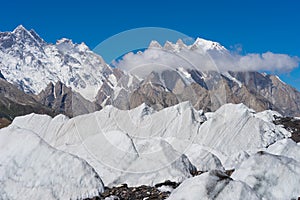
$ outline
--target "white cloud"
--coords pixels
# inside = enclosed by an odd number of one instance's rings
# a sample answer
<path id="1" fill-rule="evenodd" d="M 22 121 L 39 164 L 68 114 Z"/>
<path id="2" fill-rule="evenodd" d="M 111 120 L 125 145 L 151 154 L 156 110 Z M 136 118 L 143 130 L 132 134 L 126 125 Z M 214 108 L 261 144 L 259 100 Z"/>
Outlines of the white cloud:
<path id="1" fill-rule="evenodd" d="M 299 58 L 297 57 L 292 57 L 288 55 L 284 54 L 277 54 L 270 52 L 265 52 L 267 53 L 259 54 L 249 54 L 245 56 L 240 56 L 239 59 L 239 66 L 245 70 L 253 70 L 280 71 L 289 71 L 299 66 Z"/>
<path id="2" fill-rule="evenodd" d="M 196 69 L 202 71 L 212 70 L 221 71 L 279 71 L 284 72 L 289 71 L 299 66 L 299 58 L 290 56 L 285 54 L 277 54 L 270 52 L 259 54 L 254 53 L 245 55 L 236 54 L 226 50 L 222 51 L 213 50 L 205 51 L 199 47 L 198 49 L 184 48 L 179 50 L 175 48 L 174 52 L 167 51 L 163 49 L 151 48 L 143 52 L 133 53 L 129 53 L 124 56 L 122 60 L 113 63 L 118 67 L 130 72 L 138 76 L 143 77 L 153 71 L 160 71 L 168 69 L 175 69 L 180 67 L 192 69 Z"/>

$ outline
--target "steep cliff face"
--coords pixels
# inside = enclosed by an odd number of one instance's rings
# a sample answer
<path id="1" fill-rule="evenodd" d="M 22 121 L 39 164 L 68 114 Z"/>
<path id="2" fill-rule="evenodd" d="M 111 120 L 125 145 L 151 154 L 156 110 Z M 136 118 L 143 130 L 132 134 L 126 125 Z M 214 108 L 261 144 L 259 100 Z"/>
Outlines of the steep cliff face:
<path id="1" fill-rule="evenodd" d="M 9 83 L 3 79 L 0 79 L 0 117 L 4 119 L 2 119 L 2 124 L 6 124 L 7 125 L 9 121 L 13 119 L 14 117 L 27 114 L 34 112 L 34 113 L 47 114 L 53 116 L 56 112 L 53 110 L 36 101 L 31 95 L 26 94 L 15 86 Z"/>
<path id="2" fill-rule="evenodd" d="M 285 115 L 292 116 L 300 116 L 300 93 L 294 88 L 280 80 L 277 76 L 271 75 L 267 75 L 256 72 L 242 72 L 234 73 L 232 72 L 233 76 L 235 76 L 253 95 L 260 96 L 267 100 L 270 104 L 270 108 L 278 111 Z"/>
<path id="3" fill-rule="evenodd" d="M 69 117 L 78 116 L 78 115 L 90 113 L 101 109 L 101 107 L 96 105 L 95 103 L 89 101 L 84 98 L 78 93 L 74 91 L 70 88 L 66 86 L 61 82 L 57 82 L 55 85 L 52 83 L 48 84 L 48 86 L 41 92 L 36 96 L 35 97 L 36 100 L 42 104 L 56 111 L 56 112 L 65 114 L 69 116 Z"/>

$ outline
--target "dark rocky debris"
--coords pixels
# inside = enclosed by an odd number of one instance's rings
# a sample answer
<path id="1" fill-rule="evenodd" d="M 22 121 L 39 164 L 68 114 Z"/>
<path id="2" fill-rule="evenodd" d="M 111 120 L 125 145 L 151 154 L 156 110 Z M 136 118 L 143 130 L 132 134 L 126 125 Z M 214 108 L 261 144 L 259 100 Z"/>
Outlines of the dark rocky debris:
<path id="1" fill-rule="evenodd" d="M 288 131 L 292 133 L 291 139 L 296 142 L 300 142 L 300 119 L 292 118 L 294 117 L 278 117 L 274 116 L 275 118 L 274 123 L 277 125 L 283 125 L 284 128 L 288 130 Z"/>
<path id="2" fill-rule="evenodd" d="M 100 196 L 85 200 L 103 200 L 108 197 L 112 199 L 119 200 L 141 200 L 145 199 L 150 200 L 162 200 L 167 198 L 170 194 L 170 192 L 162 192 L 158 190 L 158 187 L 160 187 L 164 185 L 173 187 L 173 188 L 178 186 L 180 184 L 169 181 L 167 181 L 164 183 L 158 184 L 154 187 L 144 185 L 137 187 L 128 187 L 126 183 L 120 186 L 110 188 L 106 187 L 105 190 Z"/>
<path id="3" fill-rule="evenodd" d="M 119 186 L 110 188 L 106 187 L 104 192 L 99 196 L 84 200 L 103 200 L 108 197 L 112 200 L 162 200 L 168 198 L 170 194 L 170 192 L 161 192 L 159 189 L 160 187 L 165 186 L 175 189 L 180 185 L 180 183 L 169 181 L 171 180 L 166 180 L 165 182 L 156 184 L 154 187 L 144 185 L 136 187 L 128 187 L 128 185 L 127 184 L 123 184 Z M 223 177 L 221 178 L 227 178 L 231 176 L 231 175 L 234 171 L 234 169 L 230 170 L 225 171 L 224 175 L 228 175 Z M 198 172 L 192 175 L 196 176 L 200 175 L 205 172 L 200 171 L 196 171 Z"/>

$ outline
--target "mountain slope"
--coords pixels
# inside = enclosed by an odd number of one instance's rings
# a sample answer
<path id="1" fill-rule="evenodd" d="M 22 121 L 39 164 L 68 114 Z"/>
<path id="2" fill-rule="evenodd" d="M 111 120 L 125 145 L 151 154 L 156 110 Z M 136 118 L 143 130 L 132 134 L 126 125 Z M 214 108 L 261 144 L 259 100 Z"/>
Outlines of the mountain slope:
<path id="1" fill-rule="evenodd" d="M 34 113 L 47 114 L 53 116 L 57 113 L 53 110 L 39 103 L 31 96 L 18 89 L 17 87 L 9 83 L 5 80 L 4 79 L 0 79 L 0 117 L 7 118 L 5 119 L 11 120 L 17 116 L 24 115 L 34 112 Z"/>
<path id="2" fill-rule="evenodd" d="M 18 26 L 13 32 L 4 32 L 0 33 L 0 66 L 2 73 L 8 81 L 17 85 L 21 89 L 28 93 L 38 94 L 40 92 L 51 82 L 55 83 L 59 81 L 63 82 L 67 86 L 80 93 L 89 100 L 94 100 L 98 90 L 104 81 L 112 85 L 115 78 L 110 67 L 105 63 L 101 57 L 93 53 L 84 43 L 78 44 L 73 44 L 71 40 L 65 39 L 61 39 L 55 44 L 49 44 L 42 40 L 33 30 L 29 31 L 22 26 Z"/>
<path id="3" fill-rule="evenodd" d="M 184 70 L 185 75 L 189 77 L 189 80 L 182 76 L 182 69 L 176 70 L 165 70 L 160 73 L 152 72 L 141 81 L 137 86 L 126 91 L 124 94 L 118 93 L 123 98 L 109 99 L 108 103 L 122 109 L 131 109 L 145 103 L 158 110 L 186 101 L 190 101 L 195 108 L 207 111 L 215 111 L 221 106 L 227 103 L 233 103 L 235 104 L 242 103 L 257 111 L 262 111 L 270 109 L 275 110 L 284 115 L 293 116 L 298 116 L 300 113 L 299 105 L 295 102 L 300 102 L 300 93 L 291 87 L 283 83 L 276 77 L 271 76 L 274 82 L 270 84 L 268 79 L 265 79 L 254 89 L 242 80 L 235 79 L 233 72 L 224 73 L 212 72 L 202 72 L 194 70 Z M 106 89 L 106 96 L 112 96 L 116 91 L 112 88 Z M 262 74 L 255 72 L 243 72 L 253 76 L 258 75 L 262 76 Z M 264 90 L 259 89 L 268 83 L 268 87 Z M 269 94 L 265 90 L 276 91 Z M 276 82 L 280 84 L 276 90 Z M 283 95 L 287 98 L 282 98 Z"/>
<path id="4" fill-rule="evenodd" d="M 37 101 L 38 102 L 54 110 L 58 113 L 62 113 L 70 117 L 76 116 L 93 112 L 97 110 L 100 110 L 102 108 L 100 106 L 83 98 L 80 94 L 74 91 L 73 92 L 71 88 L 65 86 L 64 84 L 59 81 L 54 85 L 53 83 L 49 83 L 48 86 L 37 95 L 34 95 L 34 97 Z"/>
<path id="5" fill-rule="evenodd" d="M 283 82 L 276 76 L 272 75 L 267 75 L 256 72 L 236 72 L 238 73 L 231 72 L 232 75 L 238 80 L 254 95 L 258 96 L 262 96 L 270 102 L 271 104 L 270 108 L 274 109 L 278 111 L 287 116 L 300 116 L 300 94 L 297 90 Z"/>

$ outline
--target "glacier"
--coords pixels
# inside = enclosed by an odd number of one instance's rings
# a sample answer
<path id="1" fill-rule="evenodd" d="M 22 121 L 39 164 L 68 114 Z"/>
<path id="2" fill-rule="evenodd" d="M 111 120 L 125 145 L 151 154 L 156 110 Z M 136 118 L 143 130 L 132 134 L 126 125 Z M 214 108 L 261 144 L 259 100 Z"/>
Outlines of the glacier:
<path id="1" fill-rule="evenodd" d="M 300 191 L 299 187 L 300 177 L 300 163 L 294 159 L 283 156 L 276 155 L 270 154 L 262 151 L 251 156 L 240 165 L 232 175 L 232 178 L 243 182 L 250 186 L 262 199 L 295 199 L 299 197 Z"/>
<path id="2" fill-rule="evenodd" d="M 188 179 L 179 185 L 179 187 L 174 190 L 171 194 L 168 200 L 198 200 L 196 199 L 207 200 L 211 199 L 220 200 L 224 200 L 228 199 L 237 200 L 243 199 L 250 200 L 259 200 L 260 198 L 256 194 L 253 189 L 252 189 L 246 184 L 242 182 L 233 180 L 228 176 L 224 172 L 216 170 L 211 171 L 192 178 Z"/>
<path id="3" fill-rule="evenodd" d="M 214 113 L 206 114 L 193 108 L 190 103 L 186 102 L 156 112 L 144 104 L 134 109 L 127 111 L 117 109 L 111 106 L 106 106 L 103 110 L 69 119 L 62 114 L 54 118 L 44 115 L 33 114 L 16 118 L 11 125 L 24 129 L 30 130 L 36 133 L 52 146 L 58 149 L 78 156 L 89 162 L 107 185 L 116 185 L 125 182 L 133 186 L 145 184 L 153 184 L 169 180 L 180 182 L 191 177 L 195 170 L 206 171 L 217 169 L 224 170 L 223 164 L 235 153 L 243 151 L 252 154 L 274 143 L 278 140 L 288 137 L 290 133 L 281 127 L 277 126 L 263 118 L 266 114 L 257 114 L 252 110 L 241 104 L 226 104 Z"/>
<path id="4" fill-rule="evenodd" d="M 56 149 L 47 144 L 41 137 L 31 131 L 13 126 L 6 128 L 0 129 L 0 198 L 3 199 L 63 199 L 78 199 L 91 198 L 98 195 L 105 190 L 102 180 L 92 167 L 85 161 L 78 157 Z"/>

